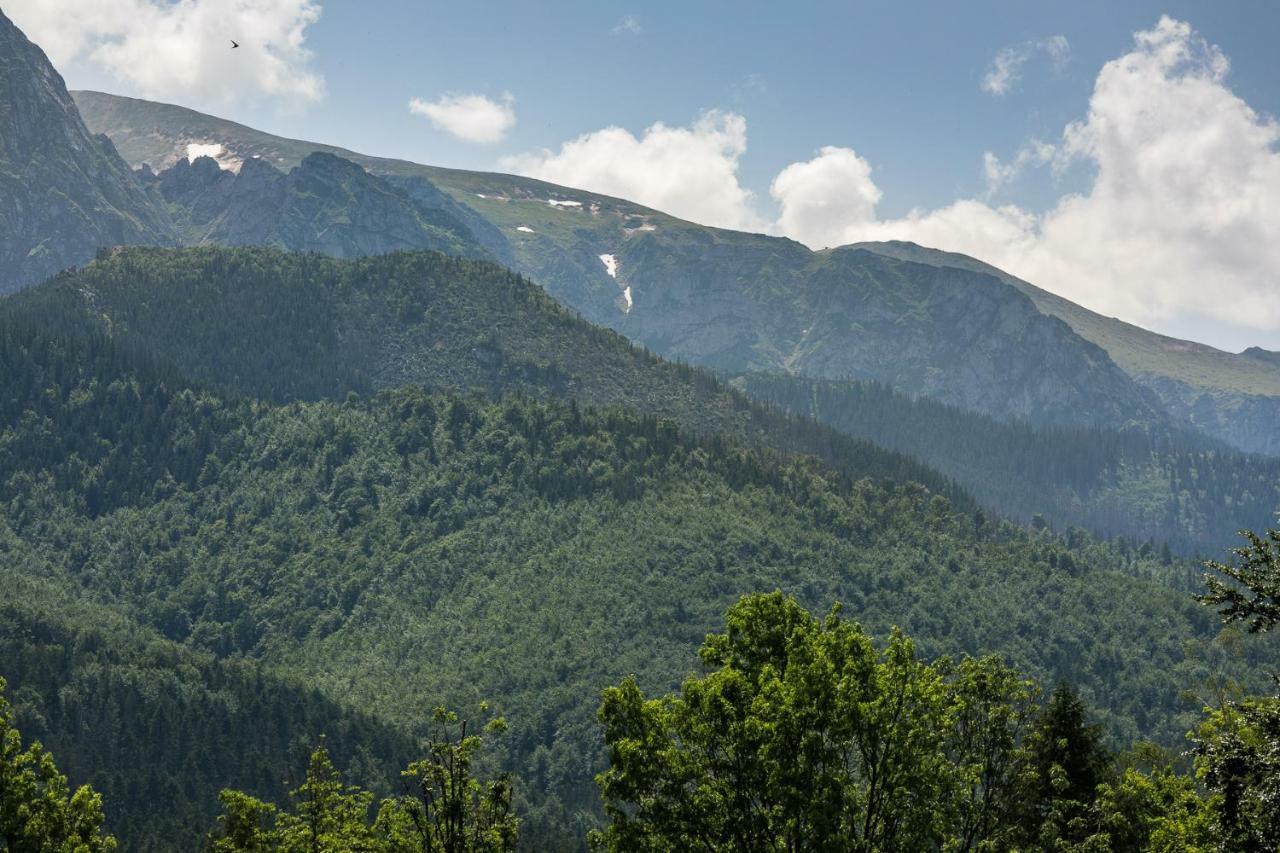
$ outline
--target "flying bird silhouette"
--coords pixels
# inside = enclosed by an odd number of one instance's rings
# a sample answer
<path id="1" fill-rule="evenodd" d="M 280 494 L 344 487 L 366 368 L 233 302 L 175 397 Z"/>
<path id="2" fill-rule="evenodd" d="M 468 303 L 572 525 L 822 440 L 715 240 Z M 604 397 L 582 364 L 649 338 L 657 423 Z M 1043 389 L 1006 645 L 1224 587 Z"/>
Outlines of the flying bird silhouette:
<path id="1" fill-rule="evenodd" d="M 236 49 L 240 46 L 235 40 L 231 40 L 231 43 L 232 49 Z"/>

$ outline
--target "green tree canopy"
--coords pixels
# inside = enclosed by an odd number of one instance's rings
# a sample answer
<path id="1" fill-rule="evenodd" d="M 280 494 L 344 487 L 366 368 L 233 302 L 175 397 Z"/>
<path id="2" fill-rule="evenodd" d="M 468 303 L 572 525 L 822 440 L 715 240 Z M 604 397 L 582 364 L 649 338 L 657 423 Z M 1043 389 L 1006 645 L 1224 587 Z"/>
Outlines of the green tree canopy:
<path id="1" fill-rule="evenodd" d="M 71 791 L 67 778 L 58 771 L 51 754 L 36 741 L 23 751 L 21 735 L 13 723 L 13 709 L 4 696 L 5 680 L 0 677 L 0 851 L 7 853 L 107 853 L 116 849 L 115 839 L 101 832 L 103 818 L 101 798 L 87 784 Z"/>
<path id="2" fill-rule="evenodd" d="M 475 775 L 474 764 L 483 746 L 483 734 L 468 731 L 468 722 L 439 708 L 434 715 L 441 735 L 427 744 L 427 757 L 413 763 L 401 774 L 406 782 L 404 794 L 384 799 L 374 811 L 374 794 L 343 782 L 323 745 L 312 753 L 304 781 L 291 795 L 292 807 L 283 810 L 243 792 L 227 790 L 219 796 L 224 810 L 210 844 L 214 853 L 507 853 L 515 849 L 519 822 L 512 808 L 512 785 L 507 773 L 485 780 Z M 505 723 L 497 717 L 484 725 L 481 732 L 495 735 L 505 730 Z"/>
<path id="3" fill-rule="evenodd" d="M 708 674 L 686 680 L 680 695 L 646 700 L 634 678 L 606 691 L 600 714 L 611 765 L 598 779 L 609 823 L 592 841 L 601 850 L 781 850 L 880 851 L 926 849 L 977 850 L 1006 834 L 1026 767 L 1020 740 L 1032 709 L 1033 688 L 996 659 L 925 663 L 917 658 L 911 640 L 895 631 L 881 651 L 857 624 L 842 619 L 836 609 L 819 621 L 791 598 L 775 593 L 744 598 L 728 612 L 726 633 L 708 637 L 700 653 Z"/>

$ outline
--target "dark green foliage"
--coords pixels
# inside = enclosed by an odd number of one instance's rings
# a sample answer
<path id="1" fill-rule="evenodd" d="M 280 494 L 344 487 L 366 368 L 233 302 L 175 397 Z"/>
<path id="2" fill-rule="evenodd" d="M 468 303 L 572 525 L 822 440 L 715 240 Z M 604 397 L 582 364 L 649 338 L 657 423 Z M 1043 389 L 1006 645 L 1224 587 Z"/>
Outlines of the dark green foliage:
<path id="1" fill-rule="evenodd" d="M 9 679 L 18 723 L 25 732 L 51 746 L 72 778 L 89 782 L 104 795 L 107 824 L 129 850 L 167 850 L 213 820 L 217 791 L 227 785 L 242 787 L 270 800 L 280 799 L 313 745 L 323 736 L 333 755 L 358 779 L 390 791 L 395 769 L 412 754 L 412 739 L 362 713 L 348 710 L 292 679 L 242 659 L 223 659 L 166 641 L 102 608 L 85 606 L 7 569 L 0 571 L 0 581 L 7 593 L 0 605 L 0 674 Z M 4 549 L 12 561 L 22 556 L 21 547 L 6 537 Z"/>
<path id="2" fill-rule="evenodd" d="M 1111 758 L 1103 747 L 1101 727 L 1088 721 L 1088 711 L 1074 690 L 1067 684 L 1060 684 L 1040 714 L 1026 744 L 1030 782 L 1021 793 L 1023 811 L 1021 820 L 1024 843 L 1051 849 L 1054 843 L 1079 843 L 1088 839 L 1094 828 L 1089 820 L 1098 786 L 1109 780 Z"/>
<path id="3" fill-rule="evenodd" d="M 1029 521 L 1035 513 L 1044 513 L 1060 527 L 1080 526 L 1102 536 L 1123 536 L 1140 542 L 1153 540 L 1184 554 L 1221 552 L 1238 529 L 1268 524 L 1280 506 L 1280 460 L 1244 454 L 1192 433 L 1136 428 L 1131 429 L 1035 427 L 1023 422 L 1005 423 L 923 398 L 913 398 L 878 383 L 823 381 L 783 375 L 747 374 L 730 381 L 748 395 L 827 424 L 844 433 L 908 455 L 944 473 L 983 502 L 1011 516 Z M 1199 577 L 1188 573 L 1171 580 L 1190 592 Z"/>
<path id="4" fill-rule="evenodd" d="M 1209 591 L 1199 599 L 1208 605 L 1221 608 L 1220 613 L 1225 623 L 1246 622 L 1249 631 L 1255 633 L 1270 630 L 1280 623 L 1280 530 L 1270 529 L 1262 536 L 1247 530 L 1242 533 L 1249 541 L 1249 546 L 1233 549 L 1233 553 L 1241 562 L 1230 564 L 1209 561 L 1205 566 L 1223 576 L 1206 575 L 1204 579 Z"/>
<path id="5" fill-rule="evenodd" d="M 468 735 L 465 720 L 455 734 L 447 730 L 427 744 L 428 756 L 411 764 L 401 775 L 408 781 L 405 794 L 384 799 L 373 815 L 374 794 L 343 783 L 323 746 L 312 754 L 303 783 L 290 794 L 293 810 L 281 809 L 239 791 L 225 790 L 219 797 L 224 809 L 211 842 L 212 853 L 510 853 L 515 850 L 519 823 L 512 811 L 510 778 L 504 773 L 490 780 L 478 777 L 472 767 L 483 745 L 483 736 L 475 731 Z M 441 725 L 459 724 L 457 716 L 438 708 L 434 719 Z M 483 729 L 487 735 L 503 731 L 501 718 L 492 720 Z"/>
<path id="6" fill-rule="evenodd" d="M 845 477 L 816 462 L 745 447 L 732 439 L 691 436 L 667 419 L 537 399 L 470 397 L 408 388 L 361 397 L 280 405 L 200 390 L 176 379 L 179 328 L 149 319 L 166 358 L 137 356 L 146 339 L 115 318 L 110 340 L 54 311 L 23 316 L 49 319 L 59 333 L 12 330 L 15 376 L 0 441 L 30 451 L 0 456 L 7 538 L 19 577 L 37 576 L 207 655 L 254 658 L 402 730 L 417 731 L 425 707 L 495 698 L 513 726 L 499 759 L 515 776 L 529 849 L 574 849 L 597 819 L 592 775 L 601 768 L 593 705 L 600 689 L 634 672 L 644 690 L 670 690 L 687 674 L 692 652 L 740 595 L 778 587 L 811 605 L 838 600 L 875 636 L 902 625 L 924 655 L 1000 652 L 1019 670 L 1042 681 L 1070 680 L 1096 707 L 1099 721 L 1123 744 L 1143 735 L 1175 743 L 1196 717 L 1179 692 L 1213 670 L 1246 678 L 1244 666 L 1186 644 L 1212 635 L 1211 615 L 1162 586 L 1110 570 L 1123 562 L 1138 576 L 1161 566 L 1158 553 L 1121 552 L 1084 535 L 1023 530 L 919 487 Z M 374 261 L 291 260 L 344 267 L 459 262 L 404 255 Z M 250 264 L 284 256 L 268 252 L 196 250 L 195 256 Z M 119 256 L 145 273 L 147 257 L 177 264 L 180 254 L 143 251 Z M 134 388 L 137 403 L 110 405 L 120 388 Z M 68 729 L 81 745 L 104 729 Z M 62 435 L 62 423 L 83 424 L 81 436 Z M 90 507 L 85 484 L 94 484 L 102 499 Z"/>
<path id="7" fill-rule="evenodd" d="M 109 853 L 116 848 L 115 839 L 102 833 L 102 797 L 85 784 L 72 792 L 65 776 L 59 772 L 50 753 L 38 742 L 30 744 L 25 751 L 22 747 L 22 736 L 13 723 L 13 711 L 4 694 L 7 682 L 0 676 L 0 849 L 8 853 Z"/>

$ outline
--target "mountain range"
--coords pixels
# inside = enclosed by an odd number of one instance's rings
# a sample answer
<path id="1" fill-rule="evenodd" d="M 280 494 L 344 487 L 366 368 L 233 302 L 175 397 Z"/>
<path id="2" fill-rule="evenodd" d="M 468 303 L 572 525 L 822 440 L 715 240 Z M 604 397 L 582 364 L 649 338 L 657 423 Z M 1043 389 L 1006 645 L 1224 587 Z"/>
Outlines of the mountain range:
<path id="1" fill-rule="evenodd" d="M 874 635 L 906 629 L 926 656 L 996 653 L 1038 682 L 1075 684 L 1114 743 L 1178 746 L 1201 710 L 1191 693 L 1227 678 L 1256 689 L 1270 647 L 1223 648 L 1214 616 L 1191 600 L 1201 571 L 1189 554 L 1220 554 L 1240 527 L 1264 527 L 1280 503 L 1280 353 L 1224 353 L 1107 319 L 973 259 L 900 242 L 812 251 L 789 239 L 698 226 L 624 200 L 514 176 L 434 168 L 271 135 L 176 106 L 66 89 L 46 56 L 0 15 L 0 474 L 0 665 L 21 727 L 53 745 L 70 776 L 108 791 L 107 820 L 131 850 L 192 849 L 211 826 L 227 785 L 279 802 L 306 751 L 324 736 L 346 778 L 371 786 L 402 764 L 429 727 L 427 708 L 492 702 L 512 725 L 495 762 L 515 775 L 525 849 L 579 851 L 601 812 L 592 776 L 604 767 L 596 715 L 601 688 L 633 673 L 646 692 L 675 689 L 696 649 L 739 595 L 779 588 L 816 612 L 836 603 Z"/>
<path id="2" fill-rule="evenodd" d="M 1097 314 L 971 258 L 905 244 L 863 244 L 815 253 L 788 239 L 697 226 L 626 201 L 514 176 L 445 169 L 357 154 L 332 146 L 281 138 L 179 107 L 90 92 L 76 92 L 75 97 L 89 126 L 109 136 L 133 166 L 163 167 L 185 158 L 190 146 L 216 146 L 240 159 L 257 157 L 288 168 L 316 150 L 335 154 L 389 179 L 427 181 L 487 221 L 507 239 L 511 264 L 592 322 L 609 326 L 661 354 L 722 370 L 784 372 L 825 379 L 871 379 L 1005 420 L 1024 419 L 1038 425 L 1170 426 L 1187 424 L 1247 452 L 1280 453 L 1280 372 L 1264 350 L 1237 355 L 1162 336 Z"/>

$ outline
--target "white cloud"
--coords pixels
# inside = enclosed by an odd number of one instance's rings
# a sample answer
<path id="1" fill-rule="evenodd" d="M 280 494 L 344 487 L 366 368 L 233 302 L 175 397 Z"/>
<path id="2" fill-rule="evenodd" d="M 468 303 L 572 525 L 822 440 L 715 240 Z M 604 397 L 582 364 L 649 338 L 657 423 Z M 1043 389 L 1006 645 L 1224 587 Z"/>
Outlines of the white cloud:
<path id="1" fill-rule="evenodd" d="M 1014 46 L 1005 48 L 998 52 L 982 81 L 981 86 L 984 91 L 997 96 L 1005 94 L 1020 80 L 1023 65 L 1036 54 L 1042 52 L 1049 58 L 1056 68 L 1061 69 L 1070 61 L 1070 46 L 1064 35 L 1054 35 L 1043 39 L 1030 40 Z"/>
<path id="2" fill-rule="evenodd" d="M 480 143 L 494 143 L 500 141 L 515 124 L 514 97 L 506 92 L 500 102 L 478 94 L 447 94 L 431 102 L 416 98 L 411 99 L 409 106 L 410 111 L 428 117 L 434 126 L 464 141 Z"/>
<path id="3" fill-rule="evenodd" d="M 971 254 L 1094 309 L 1150 325 L 1200 317 L 1237 327 L 1275 330 L 1280 323 L 1280 124 L 1258 114 L 1225 85 L 1229 63 L 1220 50 L 1204 41 L 1188 24 L 1164 17 L 1151 30 L 1136 33 L 1132 51 L 1106 64 L 1098 74 L 1086 117 L 1065 127 L 1060 144 L 1035 143 L 1009 165 L 988 157 L 987 176 L 998 186 L 1018 167 L 1052 160 L 1056 168 L 1083 162 L 1095 171 L 1087 190 L 1067 195 L 1042 214 L 968 198 L 934 211 L 917 211 L 897 220 L 879 220 L 861 203 L 847 205 L 839 222 L 824 221 L 814 212 L 830 208 L 833 196 L 874 197 L 870 173 L 833 167 L 857 156 L 846 149 L 827 149 L 803 168 L 829 168 L 836 186 L 815 188 L 798 183 L 776 181 L 773 190 L 785 214 L 779 223 L 784 233 L 815 246 L 875 239 L 906 239 L 939 248 Z"/>
<path id="4" fill-rule="evenodd" d="M 324 94 L 324 79 L 311 68 L 311 52 L 305 48 L 306 29 L 318 20 L 322 7 L 312 0 L 140 0 L 6 0 L 5 13 L 60 66 L 76 60 L 86 60 L 147 97 L 180 98 L 185 102 L 229 102 L 248 94 L 264 95 L 291 104 L 318 101 Z M 242 47 L 231 49 L 233 39 Z"/>
<path id="5" fill-rule="evenodd" d="M 660 122 L 648 127 L 639 138 L 623 127 L 608 127 L 563 143 L 558 152 L 547 150 L 502 159 L 501 167 L 519 174 L 631 200 L 702 224 L 741 229 L 762 229 L 765 223 L 753 212 L 752 194 L 739 184 L 738 161 L 746 149 L 746 120 L 738 114 L 713 110 L 704 113 L 691 127 L 672 127 Z"/>
<path id="6" fill-rule="evenodd" d="M 644 31 L 637 17 L 628 13 L 617 25 L 612 28 L 611 32 L 616 35 L 624 33 L 639 34 Z"/>
<path id="7" fill-rule="evenodd" d="M 793 163 L 782 170 L 771 184 L 770 193 L 779 203 L 780 212 L 776 228 L 783 233 L 802 237 L 805 243 L 821 248 L 848 242 L 844 237 L 850 227 L 864 226 L 875 221 L 875 208 L 881 197 L 881 190 L 872 181 L 870 164 L 851 149 L 826 146 L 810 161 Z"/>

